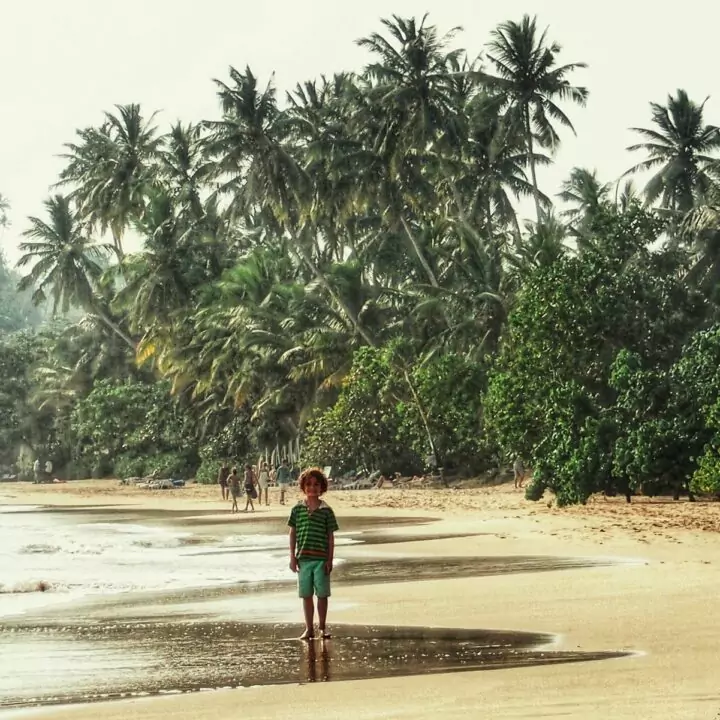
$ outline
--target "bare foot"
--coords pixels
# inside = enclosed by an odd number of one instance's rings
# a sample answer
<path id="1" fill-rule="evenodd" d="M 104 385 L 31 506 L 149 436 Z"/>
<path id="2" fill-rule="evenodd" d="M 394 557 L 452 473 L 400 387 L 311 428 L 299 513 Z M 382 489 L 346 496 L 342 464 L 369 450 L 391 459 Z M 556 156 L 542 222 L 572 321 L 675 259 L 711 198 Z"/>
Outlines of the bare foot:
<path id="1" fill-rule="evenodd" d="M 305 629 L 305 630 L 302 634 L 299 639 L 302 640 L 310 640 L 314 639 L 314 634 L 312 629 Z"/>
<path id="2" fill-rule="evenodd" d="M 332 635 L 331 634 L 327 629 L 321 627 L 320 631 L 320 635 L 322 639 L 331 639 Z"/>

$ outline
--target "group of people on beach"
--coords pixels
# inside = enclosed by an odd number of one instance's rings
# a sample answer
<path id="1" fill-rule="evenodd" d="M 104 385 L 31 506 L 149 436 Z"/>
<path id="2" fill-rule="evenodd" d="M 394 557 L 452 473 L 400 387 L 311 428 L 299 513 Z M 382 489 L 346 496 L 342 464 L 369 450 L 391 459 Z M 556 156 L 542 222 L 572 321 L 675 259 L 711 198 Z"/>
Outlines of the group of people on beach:
<path id="1" fill-rule="evenodd" d="M 259 465 L 245 464 L 241 479 L 237 466 L 230 467 L 227 462 L 223 462 L 218 473 L 218 483 L 220 487 L 223 500 L 232 500 L 231 513 L 239 513 L 238 499 L 241 494 L 241 487 L 246 499 L 246 504 L 243 512 L 254 512 L 255 508 L 253 500 L 259 499 L 259 504 L 269 506 L 269 485 L 277 485 L 280 490 L 280 504 L 285 504 L 285 496 L 289 485 L 297 476 L 297 471 L 289 466 L 287 460 L 283 459 L 277 468 L 262 460 Z"/>

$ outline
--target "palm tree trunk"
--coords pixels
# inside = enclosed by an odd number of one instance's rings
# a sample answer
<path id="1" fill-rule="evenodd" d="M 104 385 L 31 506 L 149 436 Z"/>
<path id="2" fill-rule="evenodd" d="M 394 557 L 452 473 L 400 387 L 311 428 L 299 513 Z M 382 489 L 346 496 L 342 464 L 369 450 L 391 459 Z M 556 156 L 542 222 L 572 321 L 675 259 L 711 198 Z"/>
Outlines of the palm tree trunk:
<path id="1" fill-rule="evenodd" d="M 113 243 L 115 247 L 118 258 L 121 262 L 124 257 L 124 254 L 121 237 L 117 232 L 115 228 L 111 228 L 111 231 L 113 239 Z"/>
<path id="2" fill-rule="evenodd" d="M 293 232 L 293 240 L 296 251 L 308 268 L 335 302 L 353 326 L 355 330 L 370 347 L 377 347 L 377 343 L 361 325 L 357 316 L 335 291 L 332 287 L 327 278 L 320 268 L 312 259 L 307 251 L 297 237 Z"/>
<path id="3" fill-rule="evenodd" d="M 403 376 L 410 391 L 419 414 L 425 431 L 431 453 L 435 458 L 437 466 L 441 466 L 441 459 L 438 454 L 436 445 L 434 441 L 433 435 L 429 425 L 428 417 L 423 404 L 415 387 L 411 377 L 407 369 L 402 367 Z"/>
<path id="4" fill-rule="evenodd" d="M 115 323 L 102 311 L 95 309 L 93 312 L 97 318 L 98 318 L 114 333 L 127 344 L 129 348 L 135 352 L 137 348 L 137 344 L 126 334 L 121 330 L 119 326 Z"/>
<path id="5" fill-rule="evenodd" d="M 533 193 L 538 224 L 542 221 L 542 215 L 539 196 L 539 191 L 536 173 L 536 165 L 534 157 L 534 151 L 532 133 L 531 129 L 529 107 L 526 106 L 524 110 L 524 118 L 526 142 L 527 147 L 528 159 L 530 166 L 533 189 Z"/>
<path id="6" fill-rule="evenodd" d="M 405 218 L 401 215 L 400 220 L 406 234 L 414 250 L 416 255 L 429 279 L 430 283 L 433 287 L 438 288 L 439 284 L 435 275 L 424 255 Z"/>

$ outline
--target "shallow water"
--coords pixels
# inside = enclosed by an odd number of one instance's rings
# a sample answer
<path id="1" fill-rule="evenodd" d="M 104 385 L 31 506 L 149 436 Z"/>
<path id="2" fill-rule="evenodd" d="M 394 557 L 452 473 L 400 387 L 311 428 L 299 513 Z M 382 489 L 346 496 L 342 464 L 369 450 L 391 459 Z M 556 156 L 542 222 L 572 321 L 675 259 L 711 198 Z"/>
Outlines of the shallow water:
<path id="1" fill-rule="evenodd" d="M 24 629 L 0 634 L 0 652 L 13 654 L 15 672 L 0 676 L 0 707 L 66 703 L 254 685 L 360 679 L 466 670 L 478 670 L 616 658 L 623 653 L 552 652 L 547 647 L 553 636 L 531 633 L 412 628 L 337 626 L 332 640 L 298 641 L 299 624 L 190 623 L 110 623 L 99 625 Z M 45 659 L 42 665 L 36 664 L 39 654 Z"/>

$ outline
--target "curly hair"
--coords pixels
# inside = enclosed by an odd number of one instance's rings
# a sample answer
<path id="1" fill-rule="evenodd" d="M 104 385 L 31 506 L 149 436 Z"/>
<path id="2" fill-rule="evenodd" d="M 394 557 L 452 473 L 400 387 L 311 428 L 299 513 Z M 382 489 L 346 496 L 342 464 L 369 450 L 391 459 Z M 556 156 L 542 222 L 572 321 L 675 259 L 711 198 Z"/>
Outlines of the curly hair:
<path id="1" fill-rule="evenodd" d="M 320 495 L 326 492 L 328 488 L 328 481 L 322 470 L 318 467 L 311 467 L 302 471 L 299 477 L 298 481 L 300 489 L 304 492 L 307 481 L 312 477 L 318 481 L 320 485 Z"/>

